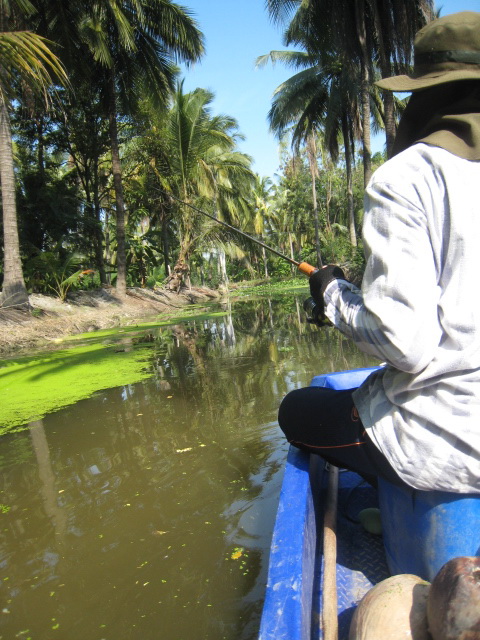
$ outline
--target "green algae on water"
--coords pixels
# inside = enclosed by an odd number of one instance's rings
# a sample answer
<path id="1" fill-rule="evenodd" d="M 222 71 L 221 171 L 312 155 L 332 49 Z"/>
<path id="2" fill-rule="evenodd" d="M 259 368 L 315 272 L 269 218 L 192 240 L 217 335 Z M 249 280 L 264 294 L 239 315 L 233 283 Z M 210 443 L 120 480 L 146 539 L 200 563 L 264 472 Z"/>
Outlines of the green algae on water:
<path id="1" fill-rule="evenodd" d="M 57 345 L 66 344 L 64 349 L 35 356 L 0 361 L 0 435 L 25 428 L 28 422 L 41 419 L 47 414 L 84 399 L 101 390 L 138 382 L 153 375 L 147 365 L 152 348 L 144 344 L 130 345 L 123 350 L 120 340 L 148 331 L 188 321 L 197 321 L 226 315 L 226 311 L 207 311 L 203 307 L 179 311 L 173 316 L 160 320 L 78 334 L 57 340 Z M 66 347 L 73 342 L 82 342 L 82 346 Z"/>
<path id="2" fill-rule="evenodd" d="M 118 345 L 96 343 L 45 354 L 31 358 L 22 358 L 0 362 L 0 434 L 15 430 L 29 422 L 40 419 L 47 414 L 84 399 L 100 390 L 135 383 L 152 376 L 147 363 L 151 351 L 148 347 L 134 348 L 129 346 L 122 350 Z"/>

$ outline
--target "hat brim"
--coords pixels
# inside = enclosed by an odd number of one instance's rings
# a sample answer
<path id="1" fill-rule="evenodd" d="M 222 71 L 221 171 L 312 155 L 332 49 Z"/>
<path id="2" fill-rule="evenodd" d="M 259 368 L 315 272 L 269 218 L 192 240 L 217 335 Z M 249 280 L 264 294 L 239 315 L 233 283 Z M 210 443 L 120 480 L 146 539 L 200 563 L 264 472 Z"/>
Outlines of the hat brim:
<path id="1" fill-rule="evenodd" d="M 410 92 L 436 86 L 441 84 L 463 80 L 476 80 L 480 81 L 480 67 L 474 69 L 468 69 L 445 71 L 438 73 L 427 74 L 418 78 L 414 78 L 404 75 L 394 76 L 377 81 L 375 85 L 382 89 L 398 92 Z"/>

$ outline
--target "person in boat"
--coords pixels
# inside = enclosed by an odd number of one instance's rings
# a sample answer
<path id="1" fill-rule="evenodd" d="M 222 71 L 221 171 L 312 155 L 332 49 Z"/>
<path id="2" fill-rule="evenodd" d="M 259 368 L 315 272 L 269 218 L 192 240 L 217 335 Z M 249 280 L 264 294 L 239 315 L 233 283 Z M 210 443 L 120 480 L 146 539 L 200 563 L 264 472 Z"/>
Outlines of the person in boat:
<path id="1" fill-rule="evenodd" d="M 294 390 L 285 397 L 279 409 L 279 423 L 290 443 L 318 454 L 338 466 L 355 470 L 373 483 L 379 474 L 392 482 L 422 490 L 480 493 L 480 310 L 478 276 L 480 265 L 480 13 L 464 11 L 434 20 L 421 29 L 415 37 L 413 74 L 384 79 L 376 83 L 381 89 L 412 93 L 398 127 L 393 156 L 375 172 L 366 189 L 363 233 L 366 264 L 361 290 L 348 282 L 339 266 L 328 265 L 310 276 L 311 295 L 322 310 L 321 315 L 352 340 L 365 352 L 386 363 L 355 390 L 337 391 L 312 387 Z"/>

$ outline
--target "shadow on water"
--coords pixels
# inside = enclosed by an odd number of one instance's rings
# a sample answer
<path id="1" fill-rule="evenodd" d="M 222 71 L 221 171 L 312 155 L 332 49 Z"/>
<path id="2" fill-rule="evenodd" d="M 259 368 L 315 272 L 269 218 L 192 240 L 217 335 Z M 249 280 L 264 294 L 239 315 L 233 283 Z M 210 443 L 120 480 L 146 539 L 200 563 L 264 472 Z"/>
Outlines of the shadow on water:
<path id="1" fill-rule="evenodd" d="M 0 618 L 0 639 L 13 638 L 87 640 L 249 640 L 257 637 L 266 577 L 269 547 L 287 447 L 276 423 L 277 406 L 287 391 L 309 383 L 312 376 L 322 372 L 371 364 L 337 333 L 317 330 L 304 323 L 301 299 L 288 296 L 279 299 L 237 302 L 220 317 L 195 319 L 170 328 L 148 328 L 141 334 L 121 337 L 125 353 L 141 350 L 143 369 L 149 377 L 134 384 L 119 384 L 25 425 L 26 430 L 0 438 L 0 554 L 2 611 Z M 80 365 L 75 359 L 54 365 L 63 377 Z M 118 353 L 110 357 L 111 381 L 115 380 Z M 50 373 L 45 371 L 41 379 L 48 381 Z"/>

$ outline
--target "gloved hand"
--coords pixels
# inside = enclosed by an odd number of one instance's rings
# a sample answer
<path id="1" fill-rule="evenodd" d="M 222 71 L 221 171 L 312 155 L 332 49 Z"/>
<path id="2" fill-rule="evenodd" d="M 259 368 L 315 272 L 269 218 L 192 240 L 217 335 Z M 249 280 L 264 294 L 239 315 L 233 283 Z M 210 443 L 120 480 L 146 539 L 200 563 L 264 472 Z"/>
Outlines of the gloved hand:
<path id="1" fill-rule="evenodd" d="M 345 279 L 345 275 L 342 269 L 335 265 L 327 265 L 312 274 L 309 279 L 310 292 L 315 301 L 323 307 L 324 303 L 324 293 L 329 283 L 338 278 Z"/>

